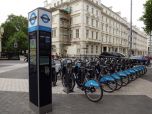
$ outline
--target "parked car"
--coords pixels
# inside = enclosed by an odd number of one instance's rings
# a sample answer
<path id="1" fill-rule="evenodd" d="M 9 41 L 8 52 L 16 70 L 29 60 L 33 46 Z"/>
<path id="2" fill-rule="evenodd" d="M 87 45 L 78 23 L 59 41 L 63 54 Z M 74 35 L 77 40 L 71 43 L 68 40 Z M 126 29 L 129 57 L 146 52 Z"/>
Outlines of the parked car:
<path id="1" fill-rule="evenodd" d="M 101 53 L 99 57 L 124 57 L 126 56 L 120 53 L 114 52 L 104 52 L 102 53 Z"/>
<path id="2" fill-rule="evenodd" d="M 138 56 L 131 56 L 130 59 L 132 59 L 136 60 L 142 64 L 145 65 L 150 65 L 150 58 L 148 58 L 145 56 L 140 55 Z"/>
<path id="3" fill-rule="evenodd" d="M 148 59 L 152 60 L 152 56 L 147 55 L 147 56 L 144 57 L 147 59 Z"/>

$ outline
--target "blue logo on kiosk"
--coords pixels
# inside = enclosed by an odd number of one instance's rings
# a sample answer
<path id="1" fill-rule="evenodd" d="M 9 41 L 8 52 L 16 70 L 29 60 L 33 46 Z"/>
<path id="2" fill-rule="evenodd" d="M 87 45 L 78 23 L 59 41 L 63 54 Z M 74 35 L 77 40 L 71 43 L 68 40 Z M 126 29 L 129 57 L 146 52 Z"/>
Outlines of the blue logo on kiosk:
<path id="1" fill-rule="evenodd" d="M 36 21 L 37 17 L 35 13 L 33 12 L 30 17 L 29 22 L 30 20 L 31 25 L 34 25 Z"/>
<path id="2" fill-rule="evenodd" d="M 50 20 L 49 16 L 47 14 L 43 14 L 41 17 L 41 18 L 44 23 L 48 23 Z"/>

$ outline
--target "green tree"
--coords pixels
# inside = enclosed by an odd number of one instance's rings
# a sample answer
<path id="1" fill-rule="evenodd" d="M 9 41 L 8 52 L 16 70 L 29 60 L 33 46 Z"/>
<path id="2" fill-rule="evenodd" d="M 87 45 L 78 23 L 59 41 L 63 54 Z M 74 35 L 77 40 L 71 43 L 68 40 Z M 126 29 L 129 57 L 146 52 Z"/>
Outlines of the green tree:
<path id="1" fill-rule="evenodd" d="M 26 18 L 22 16 L 17 16 L 12 14 L 10 15 L 9 15 L 7 19 L 2 25 L 2 26 L 4 29 L 4 33 L 2 37 L 3 37 L 2 44 L 2 50 L 5 51 L 17 51 L 21 52 L 27 50 L 28 48 L 28 34 L 27 29 L 28 23 L 27 18 Z M 14 48 L 14 44 L 17 43 L 17 48 Z"/>
<path id="2" fill-rule="evenodd" d="M 144 23 L 145 24 L 145 28 L 144 29 L 147 34 L 151 34 L 150 33 L 152 30 L 152 0 L 147 0 L 145 4 L 144 5 L 144 13 L 142 17 L 141 18 L 141 19 Z"/>

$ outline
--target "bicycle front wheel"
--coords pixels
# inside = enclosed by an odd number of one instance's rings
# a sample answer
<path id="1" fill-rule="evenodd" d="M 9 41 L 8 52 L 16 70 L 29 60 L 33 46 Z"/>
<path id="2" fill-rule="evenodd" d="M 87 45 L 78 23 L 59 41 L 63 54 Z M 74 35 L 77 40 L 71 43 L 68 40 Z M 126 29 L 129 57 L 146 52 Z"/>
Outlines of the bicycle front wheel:
<path id="1" fill-rule="evenodd" d="M 85 94 L 89 100 L 93 102 L 97 102 L 101 100 L 103 96 L 103 91 L 102 87 L 89 87 L 85 89 Z"/>

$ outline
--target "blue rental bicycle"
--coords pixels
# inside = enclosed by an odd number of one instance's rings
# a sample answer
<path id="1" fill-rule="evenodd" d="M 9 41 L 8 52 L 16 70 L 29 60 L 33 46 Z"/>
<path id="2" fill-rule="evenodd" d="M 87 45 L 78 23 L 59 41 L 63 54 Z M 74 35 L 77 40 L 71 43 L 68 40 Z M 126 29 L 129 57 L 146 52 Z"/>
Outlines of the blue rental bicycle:
<path id="1" fill-rule="evenodd" d="M 103 91 L 98 82 L 97 81 L 86 78 L 87 77 L 89 77 L 86 75 L 89 75 L 89 69 L 87 69 L 84 67 L 82 67 L 80 62 L 78 63 L 77 63 L 73 66 L 72 67 L 72 63 L 68 63 L 67 71 L 68 71 L 68 74 L 64 75 L 62 78 L 62 83 L 66 82 L 63 80 L 67 78 L 64 77 L 67 75 L 69 76 L 69 80 L 70 84 L 69 86 L 72 88 L 70 89 L 72 92 L 75 86 L 76 83 L 78 87 L 78 88 L 82 90 L 90 101 L 95 102 L 97 102 L 101 100 L 103 96 Z M 68 69 L 72 69 L 70 70 L 68 70 Z"/>

